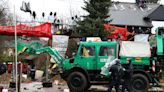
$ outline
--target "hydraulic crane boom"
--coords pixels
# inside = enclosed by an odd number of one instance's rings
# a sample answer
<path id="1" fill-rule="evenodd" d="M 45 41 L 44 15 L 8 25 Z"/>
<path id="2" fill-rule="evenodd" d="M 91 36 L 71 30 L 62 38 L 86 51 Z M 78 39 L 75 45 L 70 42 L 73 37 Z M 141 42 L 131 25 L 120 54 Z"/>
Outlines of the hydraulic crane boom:
<path id="1" fill-rule="evenodd" d="M 50 47 L 44 47 L 42 48 L 34 50 L 36 51 L 36 54 L 45 53 L 49 53 L 56 62 L 56 63 L 60 64 L 63 60 L 64 62 L 64 58 L 60 55 L 58 51 Z"/>

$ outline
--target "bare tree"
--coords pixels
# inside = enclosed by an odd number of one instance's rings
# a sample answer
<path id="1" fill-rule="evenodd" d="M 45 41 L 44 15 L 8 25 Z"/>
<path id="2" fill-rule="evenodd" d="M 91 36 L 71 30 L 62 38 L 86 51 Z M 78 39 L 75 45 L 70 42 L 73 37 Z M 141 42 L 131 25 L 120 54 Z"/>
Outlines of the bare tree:
<path id="1" fill-rule="evenodd" d="M 8 6 L 8 1 L 2 0 L 0 0 L 0 25 L 4 26 L 7 25 L 12 25 L 13 23 L 13 14 L 10 13 L 9 4 Z"/>

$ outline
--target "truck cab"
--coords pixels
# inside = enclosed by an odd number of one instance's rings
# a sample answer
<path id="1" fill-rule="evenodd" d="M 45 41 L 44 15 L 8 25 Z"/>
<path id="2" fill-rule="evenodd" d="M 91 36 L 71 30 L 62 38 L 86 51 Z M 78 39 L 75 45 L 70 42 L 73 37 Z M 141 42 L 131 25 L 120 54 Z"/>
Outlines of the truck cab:
<path id="1" fill-rule="evenodd" d="M 65 78 L 67 82 L 70 89 L 77 92 L 81 92 L 83 90 L 87 89 L 92 85 L 108 83 L 108 77 L 105 77 L 100 74 L 101 70 L 101 69 L 109 59 L 111 60 L 116 58 L 117 54 L 117 43 L 115 42 L 81 42 L 80 44 L 77 52 L 73 59 L 71 59 L 68 63 L 68 61 L 66 62 L 64 61 L 62 66 L 65 71 L 64 72 Z"/>
<path id="2" fill-rule="evenodd" d="M 117 48 L 116 49 L 117 45 L 116 42 L 81 42 L 80 44 L 77 52 L 72 61 L 71 59 L 70 62 L 66 62 L 64 66 L 65 66 L 64 68 L 68 70 L 74 67 L 80 67 L 85 69 L 89 71 L 101 70 L 102 66 L 104 66 L 105 63 L 107 59 L 112 58 L 116 58 L 116 54 Z"/>
<path id="3" fill-rule="evenodd" d="M 59 66 L 60 73 L 62 78 L 66 81 L 71 91 L 76 92 L 81 92 L 90 88 L 91 85 L 101 85 L 109 83 L 109 80 L 110 76 L 105 76 L 101 74 L 101 70 L 103 66 L 108 62 L 106 61 L 111 61 L 116 58 L 120 59 L 122 65 L 124 65 L 127 59 L 130 58 L 132 59 L 132 62 L 134 66 L 134 72 L 131 80 L 128 80 L 133 84 L 129 86 L 131 87 L 133 91 L 138 92 L 145 92 L 148 90 L 150 83 L 157 83 L 157 73 L 153 71 L 154 64 L 156 60 L 152 57 L 151 58 L 151 53 L 149 43 L 141 43 L 126 41 L 124 41 L 120 43 L 113 41 L 104 41 L 102 42 L 80 42 L 77 52 L 74 56 L 73 58 L 69 58 L 67 59 L 61 56 L 59 52 L 51 47 L 47 47 L 34 50 L 34 52 L 38 53 L 45 53 L 43 52 L 49 53 Z"/>

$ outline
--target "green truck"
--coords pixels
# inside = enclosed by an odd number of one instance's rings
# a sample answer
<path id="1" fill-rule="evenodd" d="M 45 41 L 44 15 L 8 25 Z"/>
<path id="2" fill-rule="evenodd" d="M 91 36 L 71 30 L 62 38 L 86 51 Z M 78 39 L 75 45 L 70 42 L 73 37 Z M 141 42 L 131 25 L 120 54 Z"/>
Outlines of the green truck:
<path id="1" fill-rule="evenodd" d="M 58 51 L 50 47 L 46 47 L 37 49 L 28 47 L 28 53 L 32 52 L 36 54 L 45 53 L 49 53 L 56 62 L 58 64 L 59 68 L 58 69 L 61 76 L 67 83 L 71 91 L 80 92 L 89 89 L 91 85 L 103 85 L 109 82 L 109 80 L 110 76 L 102 76 L 101 71 L 102 67 L 107 63 L 105 62 L 112 60 L 112 58 L 118 58 L 122 61 L 120 63 L 124 65 L 127 59 L 127 58 L 131 58 L 134 66 L 134 73 L 131 81 L 132 85 L 130 86 L 134 92 L 143 92 L 147 91 L 150 85 L 150 83 L 155 84 L 153 85 L 158 84 L 160 71 L 161 69 L 164 70 L 163 68 L 164 52 L 163 54 L 164 48 L 163 49 L 164 43 L 164 28 L 158 28 L 156 31 L 156 37 L 157 45 L 150 51 L 151 47 L 147 44 L 143 43 L 135 44 L 132 42 L 125 41 L 120 43 L 116 42 L 86 42 L 80 42 L 79 47 L 76 54 L 75 54 L 73 58 L 68 59 L 61 56 Z M 126 48 L 126 46 L 127 42 L 133 45 L 128 45 L 132 48 L 128 49 L 124 49 L 124 44 Z M 130 56 L 129 54 L 130 51 Z M 131 55 L 134 54 L 136 55 Z"/>

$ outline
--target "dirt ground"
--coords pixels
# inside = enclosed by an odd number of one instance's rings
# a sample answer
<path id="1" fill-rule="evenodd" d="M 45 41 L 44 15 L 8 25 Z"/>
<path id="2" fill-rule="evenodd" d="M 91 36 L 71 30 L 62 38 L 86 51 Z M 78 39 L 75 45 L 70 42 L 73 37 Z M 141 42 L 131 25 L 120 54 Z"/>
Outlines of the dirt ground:
<path id="1" fill-rule="evenodd" d="M 67 90 L 69 90 L 67 86 L 68 85 L 62 85 L 64 84 L 57 85 L 54 83 L 53 82 L 53 87 L 49 88 L 43 88 L 42 83 L 40 82 L 33 82 L 31 83 L 25 83 L 21 84 L 21 92 L 70 92 Z M 107 87 L 103 86 L 93 86 L 87 91 L 84 92 L 107 92 Z M 163 92 L 164 89 L 156 87 L 149 89 L 149 92 Z M 14 92 L 13 89 L 9 89 L 11 90 L 8 92 Z M 114 89 L 113 92 L 115 92 Z"/>
<path id="2" fill-rule="evenodd" d="M 44 88 L 42 85 L 42 81 L 41 83 L 40 80 L 36 80 L 35 82 L 28 79 L 26 79 L 26 80 L 22 78 L 22 82 L 24 83 L 21 83 L 21 87 L 20 92 L 70 92 L 67 90 L 69 90 L 67 85 L 65 81 L 64 81 L 58 76 L 55 77 L 50 80 L 53 81 L 53 87 L 48 88 Z M 3 75 L 2 77 L 1 75 L 0 82 L 0 86 L 4 88 L 9 89 L 9 92 L 14 92 L 14 89 L 9 88 L 10 76 L 12 75 L 6 76 L 8 75 Z M 93 86 L 87 91 L 84 92 L 106 92 L 107 90 L 107 86 L 104 86 L 100 85 L 98 86 Z M 149 89 L 149 92 L 164 92 L 163 89 L 164 91 L 164 80 L 161 80 L 162 83 L 161 84 L 160 83 L 161 87 L 153 87 Z M 113 92 L 115 92 L 114 89 Z"/>

